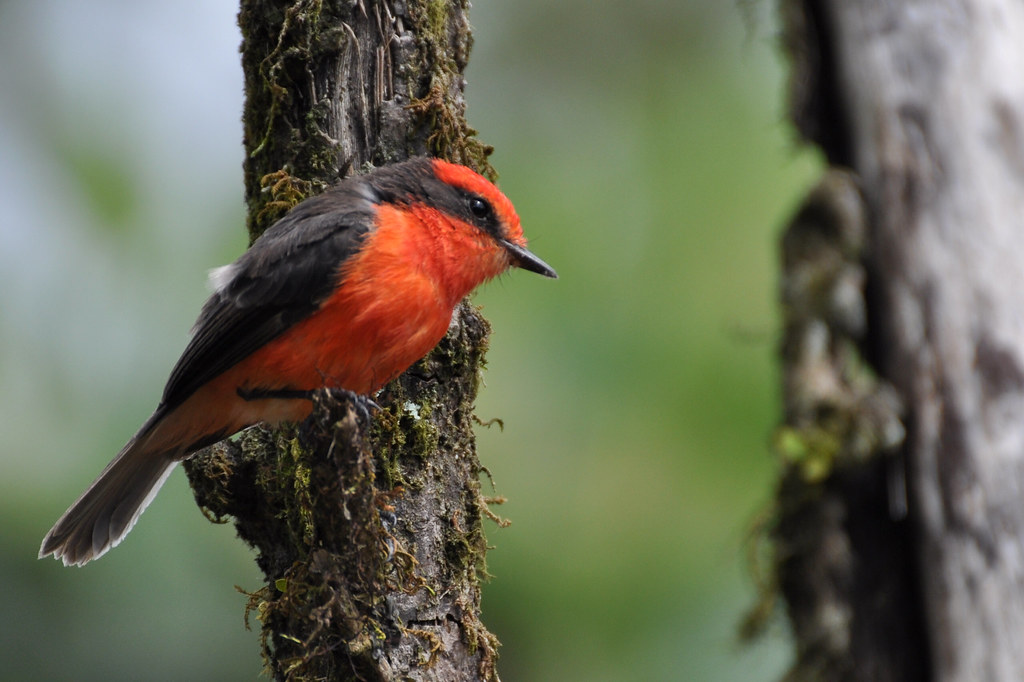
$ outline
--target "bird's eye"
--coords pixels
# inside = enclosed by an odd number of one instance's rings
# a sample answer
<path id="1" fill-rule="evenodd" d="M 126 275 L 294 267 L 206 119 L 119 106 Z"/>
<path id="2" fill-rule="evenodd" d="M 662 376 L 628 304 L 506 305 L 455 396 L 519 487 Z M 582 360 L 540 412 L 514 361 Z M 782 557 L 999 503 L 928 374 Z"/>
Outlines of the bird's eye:
<path id="1" fill-rule="evenodd" d="M 472 197 L 469 201 L 469 207 L 470 211 L 476 218 L 483 219 L 491 215 L 491 207 L 487 201 L 479 197 Z"/>

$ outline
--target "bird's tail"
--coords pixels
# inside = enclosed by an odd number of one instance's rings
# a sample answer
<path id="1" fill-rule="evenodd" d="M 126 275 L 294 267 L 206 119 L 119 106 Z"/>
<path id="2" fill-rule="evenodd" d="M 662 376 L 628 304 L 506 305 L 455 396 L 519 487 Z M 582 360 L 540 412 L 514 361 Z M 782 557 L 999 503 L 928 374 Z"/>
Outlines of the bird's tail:
<path id="1" fill-rule="evenodd" d="M 43 539 L 39 554 L 40 558 L 50 555 L 68 565 L 82 565 L 101 556 L 121 541 L 133 527 L 141 514 L 154 498 L 180 457 L 179 451 L 164 452 L 154 451 L 145 428 L 130 441 L 81 496 L 61 517 Z"/>

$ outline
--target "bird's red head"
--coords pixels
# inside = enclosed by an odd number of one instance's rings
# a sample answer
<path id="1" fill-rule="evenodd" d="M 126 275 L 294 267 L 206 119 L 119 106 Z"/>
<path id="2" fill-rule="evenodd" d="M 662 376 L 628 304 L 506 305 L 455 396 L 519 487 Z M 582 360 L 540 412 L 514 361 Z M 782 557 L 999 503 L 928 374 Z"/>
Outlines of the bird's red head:
<path id="1" fill-rule="evenodd" d="M 468 167 L 448 162 L 435 158 L 432 162 L 435 175 L 443 182 L 471 194 L 476 194 L 488 201 L 505 232 L 503 237 L 522 246 L 526 245 L 519 219 L 512 203 L 494 184 Z"/>
<path id="2" fill-rule="evenodd" d="M 493 236 L 508 254 L 511 265 L 557 279 L 556 271 L 525 248 L 527 244 L 518 216 L 512 203 L 494 184 L 470 168 L 438 159 L 431 159 L 433 174 L 444 184 L 458 190 L 468 198 L 471 221 L 489 231 L 493 230 Z"/>

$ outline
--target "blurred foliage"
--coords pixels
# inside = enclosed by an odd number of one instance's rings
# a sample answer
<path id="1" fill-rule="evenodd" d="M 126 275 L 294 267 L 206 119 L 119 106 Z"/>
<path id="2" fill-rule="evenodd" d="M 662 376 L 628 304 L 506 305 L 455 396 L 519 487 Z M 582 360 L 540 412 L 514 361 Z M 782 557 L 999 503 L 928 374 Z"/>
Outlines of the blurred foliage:
<path id="1" fill-rule="evenodd" d="M 742 649 L 734 633 L 754 593 L 743 571 L 744 542 L 759 509 L 771 497 L 772 467 L 767 441 L 777 415 L 775 257 L 778 229 L 818 170 L 818 159 L 795 151 L 781 112 L 782 70 L 769 23 L 751 3 L 645 0 L 626 4 L 482 0 L 473 7 L 476 42 L 468 76 L 469 119 L 488 145 L 534 250 L 560 272 L 558 282 L 515 272 L 477 294 L 495 328 L 479 416 L 506 424 L 479 430 L 480 455 L 509 504 L 496 510 L 513 521 L 508 529 L 489 528 L 491 581 L 485 592 L 485 622 L 504 641 L 499 669 L 506 680 L 770 680 L 780 675 L 789 653 L 781 624 L 760 644 Z M 258 671 L 256 635 L 242 629 L 243 596 L 232 588 L 257 586 L 256 570 L 229 527 L 211 526 L 195 509 L 183 477 L 177 473 L 122 548 L 79 571 L 34 559 L 41 535 L 149 413 L 204 297 L 203 271 L 235 257 L 245 244 L 241 207 L 240 76 L 231 3 L 196 3 L 185 8 L 99 2 L 86 11 L 65 0 L 0 6 L 0 144 L 15 161 L 0 170 L 0 196 L 8 210 L 0 223 L 0 412 L 6 439 L 0 447 L 0 577 L 10 589 L 0 622 L 0 646 L 9 679 L 253 679 Z"/>
<path id="2" fill-rule="evenodd" d="M 479 437 L 482 457 L 509 503 L 503 510 L 514 525 L 492 533 L 490 568 L 496 577 L 485 594 L 485 619 L 504 642 L 502 670 L 512 680 L 774 679 L 787 656 L 779 626 L 773 643 L 742 652 L 734 637 L 739 612 L 751 589 L 743 574 L 743 544 L 759 508 L 770 496 L 772 464 L 766 441 L 777 412 L 775 373 L 775 241 L 779 226 L 816 170 L 816 159 L 795 155 L 781 120 L 781 68 L 764 25 L 746 33 L 739 14 L 726 3 L 638 3 L 589 12 L 581 1 L 529 14 L 507 4 L 489 3 L 474 7 L 476 26 L 502 26 L 502 30 L 479 36 L 469 74 L 470 117 L 492 145 L 503 188 L 513 197 L 532 245 L 562 276 L 554 284 L 519 275 L 478 295 L 496 329 L 479 415 L 504 419 L 504 433 L 483 430 Z"/>

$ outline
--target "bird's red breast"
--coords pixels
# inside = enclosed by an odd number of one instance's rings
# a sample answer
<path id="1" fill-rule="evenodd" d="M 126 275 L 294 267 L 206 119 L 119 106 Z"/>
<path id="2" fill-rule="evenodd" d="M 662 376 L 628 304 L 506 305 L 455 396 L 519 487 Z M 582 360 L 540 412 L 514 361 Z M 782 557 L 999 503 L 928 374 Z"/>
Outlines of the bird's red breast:
<path id="1" fill-rule="evenodd" d="M 324 386 L 339 386 L 360 394 L 371 394 L 426 354 L 446 334 L 455 305 L 479 284 L 509 268 L 509 256 L 493 242 L 432 207 L 418 204 L 406 207 L 378 205 L 372 230 L 360 249 L 339 268 L 337 287 L 316 311 L 223 375 L 226 381 L 245 388 L 285 388 L 309 390 Z"/>

